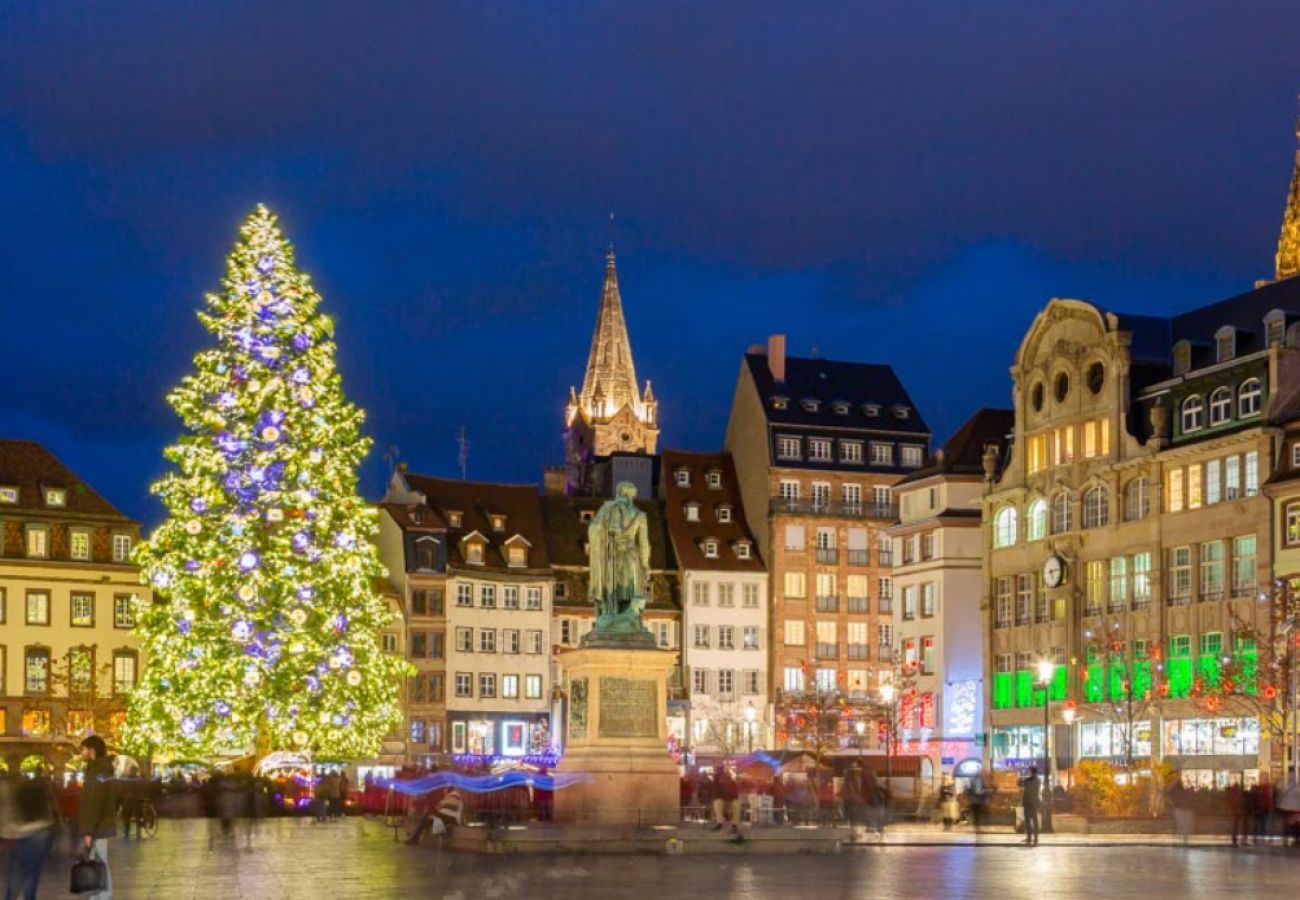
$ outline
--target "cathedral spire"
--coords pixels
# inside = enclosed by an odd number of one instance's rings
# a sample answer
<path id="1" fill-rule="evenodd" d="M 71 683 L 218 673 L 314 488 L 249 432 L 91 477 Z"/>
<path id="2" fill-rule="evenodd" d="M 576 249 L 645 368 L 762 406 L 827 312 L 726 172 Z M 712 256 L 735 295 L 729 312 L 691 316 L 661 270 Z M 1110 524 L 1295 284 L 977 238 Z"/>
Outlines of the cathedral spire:
<path id="1" fill-rule="evenodd" d="M 611 244 L 606 260 L 605 280 L 580 398 L 580 406 L 589 417 L 611 416 L 626 406 L 639 414 L 641 406 L 636 374 L 618 284 L 614 252 Z M 601 400 L 602 408 L 595 408 L 594 403 Z"/>
<path id="2" fill-rule="evenodd" d="M 1275 279 L 1280 280 L 1300 275 L 1300 147 L 1296 153 L 1294 170 L 1279 238 L 1276 260 Z M 1300 141 L 1300 121 L 1297 125 L 1297 137 Z"/>

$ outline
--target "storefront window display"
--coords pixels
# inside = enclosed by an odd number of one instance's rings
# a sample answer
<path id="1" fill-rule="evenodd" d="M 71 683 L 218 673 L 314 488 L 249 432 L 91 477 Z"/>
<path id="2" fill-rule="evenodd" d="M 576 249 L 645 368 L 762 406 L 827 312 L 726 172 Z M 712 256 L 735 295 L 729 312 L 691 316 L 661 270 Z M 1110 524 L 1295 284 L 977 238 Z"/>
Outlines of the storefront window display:
<path id="1" fill-rule="evenodd" d="M 1133 742 L 1131 749 L 1127 744 L 1128 722 L 1086 722 L 1079 725 L 1080 756 L 1086 758 L 1106 758 L 1131 756 L 1135 758 L 1149 757 L 1152 753 L 1152 729 L 1149 721 L 1132 722 Z"/>
<path id="2" fill-rule="evenodd" d="M 1164 753 L 1168 756 L 1197 756 L 1258 755 L 1260 746 L 1260 735 L 1258 719 L 1252 718 L 1203 718 L 1196 719 L 1171 720 L 1164 723 Z"/>
<path id="3" fill-rule="evenodd" d="M 992 753 L 995 763 L 1007 763 L 1018 760 L 1035 760 L 1043 757 L 1043 726 L 1013 726 L 1002 728 L 994 728 L 992 736 Z"/>

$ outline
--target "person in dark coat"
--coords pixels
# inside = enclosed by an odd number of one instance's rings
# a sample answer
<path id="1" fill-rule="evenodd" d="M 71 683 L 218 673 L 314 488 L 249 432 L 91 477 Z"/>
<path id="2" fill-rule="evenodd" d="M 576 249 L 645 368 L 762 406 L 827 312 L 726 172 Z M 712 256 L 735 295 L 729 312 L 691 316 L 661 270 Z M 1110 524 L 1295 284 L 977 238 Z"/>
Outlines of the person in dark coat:
<path id="1" fill-rule="evenodd" d="M 863 823 L 865 819 L 865 790 L 862 767 L 855 761 L 845 775 L 841 792 L 846 816 L 851 828 Z"/>
<path id="2" fill-rule="evenodd" d="M 113 786 L 113 766 L 107 755 L 107 749 L 103 739 L 92 734 L 81 742 L 81 754 L 86 763 L 83 786 L 78 813 L 78 827 L 87 857 L 99 860 L 104 863 L 106 875 L 104 890 L 88 895 L 89 900 L 110 900 L 112 892 L 111 875 L 108 865 L 108 840 L 116 836 L 116 805 Z"/>
<path id="3" fill-rule="evenodd" d="M 5 899 L 21 897 L 25 900 L 36 900 L 42 868 L 51 848 L 57 815 L 53 788 L 49 778 L 42 774 L 34 778 L 14 776 L 11 781 L 0 781 L 0 837 L 11 842 L 5 892 Z"/>
<path id="4" fill-rule="evenodd" d="M 1026 778 L 1021 781 L 1025 828 L 1026 837 L 1024 843 L 1035 846 L 1039 843 L 1039 816 L 1041 805 L 1041 784 L 1036 767 L 1030 767 Z"/>

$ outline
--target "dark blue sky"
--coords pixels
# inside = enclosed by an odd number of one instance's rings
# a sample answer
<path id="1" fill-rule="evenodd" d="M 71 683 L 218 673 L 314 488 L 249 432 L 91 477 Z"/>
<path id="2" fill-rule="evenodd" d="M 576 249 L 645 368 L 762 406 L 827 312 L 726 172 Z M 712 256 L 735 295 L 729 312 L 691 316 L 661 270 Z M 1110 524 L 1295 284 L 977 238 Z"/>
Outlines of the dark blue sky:
<path id="1" fill-rule="evenodd" d="M 775 330 L 789 333 L 791 352 L 893 363 L 941 439 L 976 406 L 1007 403 L 1011 356 L 1031 316 L 1050 296 L 1074 296 L 1137 312 L 1162 313 L 1237 292 L 1268 275 L 1294 152 L 1300 16 L 1293 1 L 794 3 L 735 2 L 465 3 L 12 0 L 0 7 L 0 435 L 40 438 L 125 511 L 153 522 L 161 513 L 146 491 L 180 425 L 162 399 L 208 338 L 193 315 L 217 283 L 239 220 L 260 200 L 276 209 L 336 319 L 346 390 L 367 411 L 376 449 L 364 473 L 368 495 L 382 487 L 382 447 L 394 443 L 417 470 L 453 474 L 458 426 L 469 428 L 471 477 L 537 481 L 542 464 L 559 461 L 561 416 L 568 385 L 580 382 L 596 308 L 612 208 L 621 280 L 639 373 L 654 380 L 668 447 L 719 446 L 743 348 Z"/>

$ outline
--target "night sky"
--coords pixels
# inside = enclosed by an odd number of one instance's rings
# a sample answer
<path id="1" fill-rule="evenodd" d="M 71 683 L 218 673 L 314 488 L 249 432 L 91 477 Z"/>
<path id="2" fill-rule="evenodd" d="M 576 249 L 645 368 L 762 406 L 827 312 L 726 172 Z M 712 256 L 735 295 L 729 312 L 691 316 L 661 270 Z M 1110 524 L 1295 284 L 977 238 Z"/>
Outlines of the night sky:
<path id="1" fill-rule="evenodd" d="M 11 0 L 0 7 L 0 436 L 38 438 L 127 513 L 154 523 L 162 510 L 146 493 L 180 424 L 163 400 L 209 337 L 193 315 L 219 280 L 239 222 L 259 200 L 275 209 L 335 318 L 346 391 L 365 409 L 376 446 L 363 474 L 368 497 L 382 490 L 384 448 L 395 444 L 414 470 L 454 475 L 458 427 L 469 429 L 471 478 L 537 482 L 542 464 L 561 461 L 562 404 L 584 369 L 609 239 L 614 239 L 638 374 L 655 382 L 666 447 L 708 449 L 720 446 L 742 351 L 775 330 L 789 334 L 790 353 L 893 363 L 941 441 L 976 407 L 1009 402 L 1008 365 L 1031 316 L 1051 296 L 1077 296 L 1128 312 L 1165 313 L 1236 293 L 1269 275 L 1292 162 L 1300 73 L 1300 14 L 1294 1 L 799 3 L 736 2 L 464 3 Z"/>

